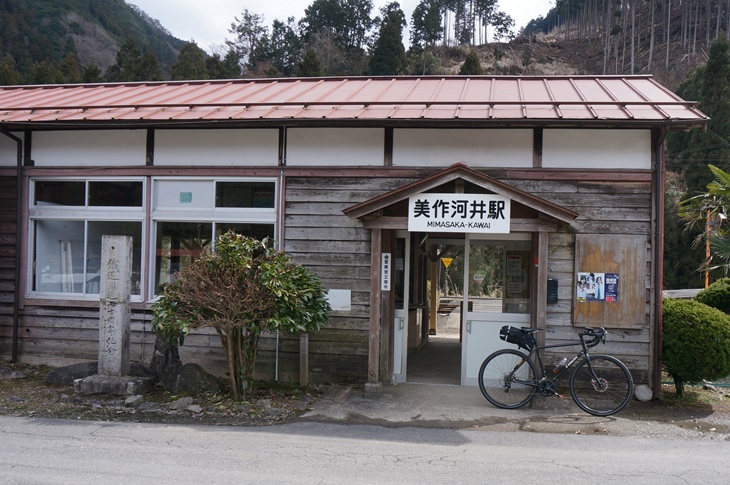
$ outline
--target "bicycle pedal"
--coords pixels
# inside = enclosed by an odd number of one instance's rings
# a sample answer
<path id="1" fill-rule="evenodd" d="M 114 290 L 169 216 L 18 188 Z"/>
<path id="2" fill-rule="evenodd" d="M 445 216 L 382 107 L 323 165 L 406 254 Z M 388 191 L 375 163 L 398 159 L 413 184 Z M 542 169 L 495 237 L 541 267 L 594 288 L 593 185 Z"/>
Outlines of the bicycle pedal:
<path id="1" fill-rule="evenodd" d="M 556 395 L 559 399 L 563 399 L 565 396 L 562 394 L 556 394 Z"/>

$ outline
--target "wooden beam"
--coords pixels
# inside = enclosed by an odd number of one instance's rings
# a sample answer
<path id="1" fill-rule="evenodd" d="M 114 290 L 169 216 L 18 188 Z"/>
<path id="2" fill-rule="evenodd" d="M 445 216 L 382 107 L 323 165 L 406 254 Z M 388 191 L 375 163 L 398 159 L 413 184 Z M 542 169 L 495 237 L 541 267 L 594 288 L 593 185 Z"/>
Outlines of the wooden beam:
<path id="1" fill-rule="evenodd" d="M 372 230 L 371 239 L 371 277 L 370 300 L 370 311 L 369 318 L 370 322 L 369 335 L 368 374 L 368 383 L 374 384 L 380 382 L 380 318 L 382 295 L 380 289 L 382 248 L 382 230 L 376 228 Z"/>
<path id="2" fill-rule="evenodd" d="M 394 367 L 393 358 L 394 354 L 393 349 L 393 332 L 395 300 L 395 293 L 393 290 L 393 276 L 394 272 L 391 271 L 391 291 L 383 292 L 381 299 L 380 351 L 380 371 L 381 381 L 388 384 L 393 384 Z M 395 248 L 396 244 L 394 231 L 387 230 L 383 232 L 383 252 L 391 253 L 391 261 L 395 262 Z"/>
<path id="3" fill-rule="evenodd" d="M 378 229 L 392 229 L 396 230 L 400 229 L 407 230 L 408 226 L 408 217 L 397 217 L 381 216 L 373 219 L 363 221 L 363 225 L 365 228 Z"/>
<path id="4" fill-rule="evenodd" d="M 557 232 L 558 226 L 557 222 L 552 222 L 544 219 L 522 218 L 512 218 L 510 222 L 510 228 L 511 232 Z"/>

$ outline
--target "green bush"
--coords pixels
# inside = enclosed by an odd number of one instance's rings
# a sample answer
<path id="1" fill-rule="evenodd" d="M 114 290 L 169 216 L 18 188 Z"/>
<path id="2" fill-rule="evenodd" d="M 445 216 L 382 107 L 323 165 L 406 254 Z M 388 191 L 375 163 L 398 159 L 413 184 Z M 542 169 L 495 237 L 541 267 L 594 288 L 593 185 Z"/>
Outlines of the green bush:
<path id="1" fill-rule="evenodd" d="M 698 382 L 704 379 L 715 379 L 730 374 L 730 317 L 721 311 L 694 300 L 665 299 L 663 305 L 663 330 L 662 359 L 665 370 L 674 380 L 678 396 L 684 396 L 684 383 Z"/>
<path id="2" fill-rule="evenodd" d="M 705 289 L 701 291 L 696 295 L 695 300 L 717 309 L 727 314 L 730 314 L 730 278 L 723 278 L 718 280 Z"/>

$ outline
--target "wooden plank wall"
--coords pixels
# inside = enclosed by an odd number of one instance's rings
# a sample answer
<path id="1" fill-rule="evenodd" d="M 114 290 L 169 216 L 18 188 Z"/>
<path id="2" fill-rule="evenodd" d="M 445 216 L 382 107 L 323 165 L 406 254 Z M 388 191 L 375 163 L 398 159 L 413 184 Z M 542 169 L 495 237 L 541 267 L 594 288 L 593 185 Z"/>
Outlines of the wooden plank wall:
<path id="1" fill-rule="evenodd" d="M 9 359 L 12 355 L 12 338 L 13 316 L 15 284 L 15 272 L 17 225 L 17 186 L 16 177 L 2 175 L 0 179 L 0 357 Z"/>
<path id="2" fill-rule="evenodd" d="M 550 234 L 549 247 L 548 277 L 558 279 L 558 304 L 547 305 L 547 321 L 546 344 L 566 343 L 577 338 L 577 333 L 582 327 L 573 325 L 572 319 L 575 279 L 575 233 L 596 234 L 622 234 L 641 235 L 646 237 L 646 302 L 645 327 L 638 329 L 606 328 L 609 332 L 606 343 L 596 348 L 595 352 L 615 355 L 630 367 L 636 383 L 649 383 L 651 329 L 650 318 L 650 283 L 653 254 L 651 248 L 652 186 L 647 182 L 591 182 L 519 180 L 507 180 L 514 186 L 578 212 L 580 215 L 567 231 Z"/>
<path id="3" fill-rule="evenodd" d="M 286 192 L 284 248 L 293 258 L 318 274 L 327 288 L 352 290 L 352 309 L 348 312 L 334 312 L 326 328 L 310 336 L 310 369 L 312 382 L 363 380 L 367 373 L 370 284 L 370 231 L 345 216 L 341 210 L 414 181 L 410 179 L 306 176 L 286 178 Z M 597 351 L 615 354 L 630 366 L 638 384 L 649 380 L 650 318 L 649 286 L 651 271 L 651 187 L 649 183 L 629 182 L 594 182 L 505 180 L 516 187 L 581 213 L 569 230 L 549 235 L 549 277 L 559 280 L 559 302 L 547 307 L 547 344 L 573 341 L 578 329 L 572 325 L 575 246 L 574 232 L 593 234 L 636 234 L 645 236 L 647 241 L 647 294 L 646 327 L 639 329 L 611 329 L 607 344 Z M 29 363 L 66 364 L 83 360 L 96 360 L 98 349 L 98 308 L 28 306 L 23 310 L 19 346 L 21 360 Z M 9 358 L 12 330 L 12 293 L 14 289 L 15 213 L 15 178 L 0 178 L 0 305 L 0 356 Z M 280 381 L 298 381 L 299 347 L 298 336 L 280 335 L 278 361 L 275 355 L 275 336 L 262 338 L 256 376 L 272 380 L 277 363 Z M 212 331 L 202 331 L 188 337 L 181 351 L 182 361 L 200 363 L 210 372 L 222 376 L 225 372 L 225 358 L 217 335 Z M 150 312 L 139 309 L 133 311 L 131 361 L 150 362 L 155 337 L 150 328 Z"/>
<path id="4" fill-rule="evenodd" d="M 338 376 L 339 380 L 352 378 L 361 381 L 367 376 L 368 350 L 370 286 L 370 231 L 363 228 L 360 222 L 349 220 L 341 210 L 407 184 L 413 180 L 403 179 L 327 177 L 289 177 L 286 183 L 285 249 L 294 259 L 319 275 L 326 288 L 352 291 L 351 312 L 333 312 L 326 328 L 310 336 L 310 369 L 312 377 L 315 381 L 327 376 Z"/>

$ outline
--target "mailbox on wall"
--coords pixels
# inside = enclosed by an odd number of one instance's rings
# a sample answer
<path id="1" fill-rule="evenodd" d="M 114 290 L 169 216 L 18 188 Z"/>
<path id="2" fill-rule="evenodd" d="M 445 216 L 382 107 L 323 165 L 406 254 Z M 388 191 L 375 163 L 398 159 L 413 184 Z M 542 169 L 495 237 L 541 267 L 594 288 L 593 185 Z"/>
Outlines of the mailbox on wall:
<path id="1" fill-rule="evenodd" d="M 547 304 L 556 304 L 558 301 L 558 283 L 557 279 L 553 278 L 549 278 L 547 281 Z"/>

